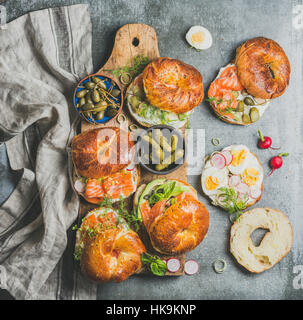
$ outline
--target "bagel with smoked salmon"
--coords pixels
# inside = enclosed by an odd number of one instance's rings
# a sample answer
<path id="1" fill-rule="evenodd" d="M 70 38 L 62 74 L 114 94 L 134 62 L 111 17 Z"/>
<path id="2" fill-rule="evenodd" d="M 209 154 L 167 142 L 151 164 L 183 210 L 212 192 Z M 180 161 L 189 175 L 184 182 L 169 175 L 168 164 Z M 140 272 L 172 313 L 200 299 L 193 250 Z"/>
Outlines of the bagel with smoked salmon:
<path id="1" fill-rule="evenodd" d="M 128 108 L 131 114 L 142 126 L 149 127 L 153 125 L 166 124 L 179 128 L 185 125 L 194 108 L 198 106 L 202 101 L 204 97 L 204 92 L 203 79 L 201 73 L 193 67 L 179 60 L 166 57 L 162 57 L 154 60 L 148 64 L 140 75 L 135 78 L 128 88 L 126 94 Z"/>
<path id="2" fill-rule="evenodd" d="M 289 83 L 291 68 L 288 58 L 280 45 L 273 40 L 262 37 L 259 37 L 248 40 L 237 48 L 235 58 L 231 63 L 220 69 L 219 73 L 216 78 L 211 84 L 208 91 L 208 100 L 217 116 L 222 120 L 233 124 L 244 125 L 248 125 L 259 120 L 268 106 L 272 99 L 279 97 L 284 93 Z"/>
<path id="3" fill-rule="evenodd" d="M 106 198 L 110 198 L 114 202 L 128 197 L 135 192 L 140 179 L 140 171 L 138 166 L 134 164 L 135 149 L 133 140 L 129 132 L 124 131 L 117 127 L 105 127 L 87 131 L 74 137 L 72 141 L 72 159 L 74 167 L 73 176 L 73 180 L 74 188 L 78 194 L 82 196 L 90 203 L 98 204 Z"/>
<path id="4" fill-rule="evenodd" d="M 118 282 L 124 281 L 133 274 L 138 272 L 142 267 L 141 254 L 146 251 L 144 245 L 141 241 L 137 233 L 130 229 L 127 224 L 113 209 L 107 208 L 99 208 L 89 212 L 83 220 L 81 225 L 76 234 L 75 255 L 75 259 L 80 261 L 81 269 L 84 275 L 96 282 L 102 283 L 111 281 Z"/>
<path id="5" fill-rule="evenodd" d="M 180 180 L 157 179 L 145 185 L 141 185 L 138 189 L 134 197 L 134 207 L 137 212 L 138 217 L 141 217 L 146 230 L 149 235 L 153 248 L 157 251 L 163 254 L 171 255 L 184 253 L 192 250 L 200 244 L 208 232 L 209 222 L 209 214 L 206 208 L 197 198 L 197 192 L 192 186 Z"/>

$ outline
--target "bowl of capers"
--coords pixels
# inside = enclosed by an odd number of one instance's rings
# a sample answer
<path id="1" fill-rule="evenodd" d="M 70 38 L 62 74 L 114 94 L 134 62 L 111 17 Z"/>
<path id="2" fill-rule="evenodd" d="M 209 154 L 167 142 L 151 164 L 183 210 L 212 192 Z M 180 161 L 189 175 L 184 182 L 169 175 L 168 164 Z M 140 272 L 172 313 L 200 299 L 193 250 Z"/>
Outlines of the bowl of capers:
<path id="1" fill-rule="evenodd" d="M 117 117 L 120 112 L 121 112 L 123 104 L 123 92 L 118 83 L 113 80 L 110 76 L 97 73 L 98 74 L 89 75 L 79 82 L 75 89 L 74 96 L 74 104 L 77 111 L 82 118 L 87 121 L 94 124 L 100 124 L 105 123 Z"/>

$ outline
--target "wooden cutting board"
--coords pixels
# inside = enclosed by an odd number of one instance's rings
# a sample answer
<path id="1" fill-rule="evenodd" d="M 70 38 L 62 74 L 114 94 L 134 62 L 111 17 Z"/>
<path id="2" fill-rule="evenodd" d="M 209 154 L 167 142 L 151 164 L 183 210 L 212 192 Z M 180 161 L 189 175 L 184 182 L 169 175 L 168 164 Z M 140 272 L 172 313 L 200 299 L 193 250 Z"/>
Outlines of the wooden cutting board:
<path id="1" fill-rule="evenodd" d="M 112 70 L 130 64 L 136 56 L 141 55 L 147 56 L 151 61 L 159 57 L 160 57 L 156 33 L 152 27 L 144 24 L 127 24 L 120 28 L 116 33 L 114 45 L 111 55 L 106 63 L 97 73 L 101 73 L 104 75 L 108 75 L 117 81 L 124 91 L 127 87 L 121 83 L 118 78 L 112 77 L 114 76 L 105 70 Z M 186 162 L 175 171 L 167 175 L 159 175 L 153 174 L 141 168 L 141 178 L 139 184 L 148 183 L 154 179 L 163 178 L 172 179 L 177 178 L 186 182 L 187 182 L 187 164 Z M 104 124 L 100 124 L 96 125 L 83 120 L 81 123 L 81 132 L 102 127 L 120 126 L 116 119 L 114 119 Z M 147 233 L 142 230 L 139 234 L 149 253 L 156 254 L 164 259 L 167 257 L 161 255 L 153 250 L 149 241 Z M 79 213 L 79 218 L 81 218 L 91 209 L 97 206 L 88 203 L 83 199 L 81 197 Z M 171 273 L 167 272 L 167 275 L 172 275 L 177 276 L 184 275 L 185 254 L 176 256 L 181 260 L 181 267 L 179 271 L 175 273 Z M 123 113 L 128 121 L 128 125 L 135 123 L 140 127 L 128 113 L 126 105 L 124 105 L 121 113 Z M 132 208 L 132 199 L 128 199 L 128 204 L 130 211 Z M 184 135 L 185 129 L 181 129 Z M 140 272 L 145 272 L 145 269 Z"/>

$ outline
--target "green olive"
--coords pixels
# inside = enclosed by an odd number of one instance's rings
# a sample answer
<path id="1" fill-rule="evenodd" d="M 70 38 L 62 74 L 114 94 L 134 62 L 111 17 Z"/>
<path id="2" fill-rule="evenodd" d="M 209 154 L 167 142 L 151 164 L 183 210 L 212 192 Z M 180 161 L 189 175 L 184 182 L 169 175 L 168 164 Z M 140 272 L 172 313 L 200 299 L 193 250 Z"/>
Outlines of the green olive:
<path id="1" fill-rule="evenodd" d="M 247 124 L 251 122 L 250 117 L 249 115 L 245 114 L 244 115 L 243 113 L 242 118 L 243 123 L 246 123 Z"/>
<path id="2" fill-rule="evenodd" d="M 97 113 L 96 118 L 98 120 L 99 120 L 103 119 L 104 115 L 104 111 L 101 111 Z"/>
<path id="3" fill-rule="evenodd" d="M 85 87 L 88 89 L 92 89 L 95 88 L 96 84 L 93 82 L 90 81 L 85 83 Z"/>
<path id="4" fill-rule="evenodd" d="M 92 101 L 90 92 L 88 92 L 85 97 L 86 101 L 86 103 L 90 103 L 93 104 L 93 101 Z"/>
<path id="5" fill-rule="evenodd" d="M 244 100 L 244 103 L 249 106 L 251 106 L 255 105 L 255 104 L 252 98 L 248 97 L 247 96 Z"/>
<path id="6" fill-rule="evenodd" d="M 99 90 L 100 89 L 106 90 L 107 88 L 106 83 L 105 85 L 104 81 L 101 81 L 99 82 L 98 83 Z"/>
<path id="7" fill-rule="evenodd" d="M 110 109 L 109 107 L 106 111 L 106 116 L 111 118 L 115 116 L 116 114 L 117 116 L 118 111 L 115 109 L 110 107 Z"/>
<path id="8" fill-rule="evenodd" d="M 96 103 L 100 102 L 101 99 L 100 96 L 99 92 L 95 89 L 94 88 L 92 95 L 92 100 Z"/>
<path id="9" fill-rule="evenodd" d="M 120 90 L 118 89 L 113 89 L 111 92 L 111 94 L 115 97 L 119 96 L 120 92 Z"/>
<path id="10" fill-rule="evenodd" d="M 240 112 L 244 112 L 244 101 L 240 100 L 239 102 L 238 100 L 237 111 Z"/>
<path id="11" fill-rule="evenodd" d="M 102 80 L 100 78 L 96 77 L 92 77 L 93 82 L 96 83 L 96 84 L 101 82 Z"/>
<path id="12" fill-rule="evenodd" d="M 77 98 L 81 98 L 85 96 L 87 94 L 88 90 L 84 89 L 85 90 L 78 91 L 76 95 Z"/>
<path id="13" fill-rule="evenodd" d="M 258 109 L 256 107 L 252 107 L 250 110 L 250 117 L 252 122 L 255 122 L 259 120 L 260 116 Z"/>

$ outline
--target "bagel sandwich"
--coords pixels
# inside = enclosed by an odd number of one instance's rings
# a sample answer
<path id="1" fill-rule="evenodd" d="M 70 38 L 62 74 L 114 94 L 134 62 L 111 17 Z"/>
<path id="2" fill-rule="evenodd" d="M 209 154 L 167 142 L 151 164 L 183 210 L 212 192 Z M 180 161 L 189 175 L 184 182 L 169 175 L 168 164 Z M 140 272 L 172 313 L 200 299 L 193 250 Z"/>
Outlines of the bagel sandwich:
<path id="1" fill-rule="evenodd" d="M 146 251 L 144 245 L 141 241 L 137 233 L 130 229 L 125 221 L 113 209 L 107 208 L 99 208 L 89 212 L 83 220 L 81 225 L 77 231 L 76 235 L 75 252 L 75 259 L 80 261 L 81 270 L 83 274 L 95 282 L 102 283 L 111 281 L 118 282 L 124 281 L 131 275 L 140 271 L 142 267 L 141 258 L 141 254 Z"/>
<path id="2" fill-rule="evenodd" d="M 141 74 L 136 77 L 129 86 L 126 92 L 127 105 L 130 113 L 134 119 L 144 127 L 149 127 L 154 125 L 165 124 L 178 128 L 184 126 L 193 112 L 193 109 L 201 103 L 204 97 L 204 89 L 202 76 L 198 70 L 191 66 L 179 60 L 166 57 L 162 57 L 154 60 L 147 65 Z"/>
<path id="3" fill-rule="evenodd" d="M 106 198 L 110 198 L 114 202 L 128 197 L 136 191 L 140 178 L 140 171 L 138 166 L 134 164 L 135 149 L 133 140 L 129 132 L 124 131 L 117 127 L 105 127 L 87 131 L 74 137 L 72 141 L 72 159 L 74 167 L 73 176 L 73 183 L 75 191 L 87 201 L 94 204 L 98 204 Z"/>
<path id="4" fill-rule="evenodd" d="M 278 210 L 270 208 L 256 208 L 245 212 L 240 217 L 233 225 L 231 229 L 230 240 L 230 251 L 238 262 L 241 265 L 251 272 L 256 273 L 261 273 L 271 268 L 290 252 L 293 241 L 293 231 L 289 219 L 285 214 Z M 252 242 L 251 235 L 255 230 L 260 228 L 268 231 L 264 236 L 260 244 L 257 246 Z"/>
<path id="5" fill-rule="evenodd" d="M 248 125 L 254 122 L 258 121 L 268 107 L 271 100 L 281 96 L 285 91 L 289 83 L 291 68 L 288 58 L 280 45 L 273 40 L 261 37 L 248 40 L 237 48 L 235 59 L 225 67 L 221 68 L 217 76 L 210 86 L 208 92 L 208 100 L 216 115 L 222 120 L 229 123 L 241 125 Z"/>
<path id="6" fill-rule="evenodd" d="M 215 152 L 208 158 L 202 171 L 201 180 L 202 189 L 205 195 L 211 199 L 213 205 L 221 207 L 230 213 L 238 214 L 241 211 L 257 203 L 261 198 L 263 190 L 263 179 L 264 175 L 262 166 L 257 156 L 253 153 L 244 145 L 232 145 L 223 149 L 219 152 Z"/>
<path id="7" fill-rule="evenodd" d="M 139 187 L 134 197 L 134 208 L 142 221 L 151 241 L 153 248 L 160 253 L 167 255 L 181 254 L 192 250 L 200 244 L 208 232 L 209 222 L 209 214 L 205 206 L 198 200 L 196 190 L 190 185 L 180 180 L 156 179 L 146 185 L 144 184 Z"/>

